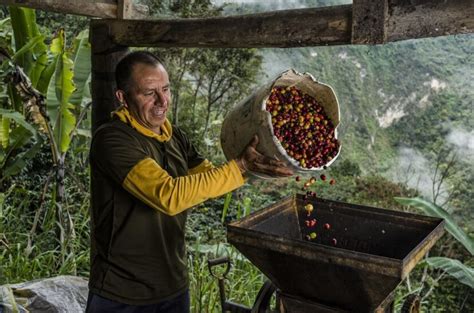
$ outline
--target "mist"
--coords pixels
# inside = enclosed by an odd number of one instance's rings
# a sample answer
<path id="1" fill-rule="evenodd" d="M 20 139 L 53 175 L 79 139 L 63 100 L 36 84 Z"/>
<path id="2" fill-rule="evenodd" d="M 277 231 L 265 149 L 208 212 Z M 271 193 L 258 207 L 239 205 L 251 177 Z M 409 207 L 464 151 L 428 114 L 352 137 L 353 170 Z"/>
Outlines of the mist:
<path id="1" fill-rule="evenodd" d="M 448 134 L 446 138 L 446 142 L 451 145 L 459 160 L 467 163 L 473 166 L 474 160 L 474 130 L 468 131 L 463 129 L 455 128 Z"/>
<path id="2" fill-rule="evenodd" d="M 397 166 L 392 169 L 388 174 L 390 179 L 396 182 L 404 183 L 410 188 L 418 190 L 425 199 L 432 201 L 433 199 L 433 180 L 435 168 L 427 158 L 426 159 L 420 151 L 409 147 L 401 147 L 398 151 L 396 162 Z M 438 202 L 441 203 L 445 201 L 447 197 L 447 189 L 444 183 L 440 189 L 440 194 L 438 197 Z"/>

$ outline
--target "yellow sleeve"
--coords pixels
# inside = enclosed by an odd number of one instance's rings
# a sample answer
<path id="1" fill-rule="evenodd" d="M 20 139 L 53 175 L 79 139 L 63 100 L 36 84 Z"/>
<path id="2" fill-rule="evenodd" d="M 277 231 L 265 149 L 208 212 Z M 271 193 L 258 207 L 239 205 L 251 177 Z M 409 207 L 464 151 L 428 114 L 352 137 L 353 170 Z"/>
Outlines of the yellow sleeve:
<path id="1" fill-rule="evenodd" d="M 201 173 L 174 178 L 172 177 L 151 158 L 146 158 L 135 165 L 127 175 L 122 185 L 129 192 L 149 206 L 162 212 L 168 215 L 175 215 L 185 210 L 210 198 L 214 198 L 229 192 L 243 185 L 244 179 L 235 161 L 231 161 L 223 166 L 213 168 Z"/>
<path id="2" fill-rule="evenodd" d="M 201 173 L 205 172 L 213 168 L 214 168 L 213 164 L 209 161 L 206 159 L 198 165 L 188 170 L 188 174 L 190 175 L 194 174 Z"/>

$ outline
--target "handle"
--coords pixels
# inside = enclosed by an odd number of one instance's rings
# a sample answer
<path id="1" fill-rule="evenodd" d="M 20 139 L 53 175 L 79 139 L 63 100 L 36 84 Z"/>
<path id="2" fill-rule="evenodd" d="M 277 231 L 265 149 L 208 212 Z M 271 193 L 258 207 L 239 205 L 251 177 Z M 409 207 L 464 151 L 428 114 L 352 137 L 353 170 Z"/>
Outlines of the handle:
<path id="1" fill-rule="evenodd" d="M 226 276 L 229 272 L 231 267 L 231 263 L 229 257 L 226 256 L 218 258 L 209 260 L 208 261 L 208 268 L 212 276 L 219 279 L 224 278 L 226 278 Z M 219 276 L 215 273 L 214 273 L 212 269 L 215 266 L 220 265 L 222 264 L 226 264 L 226 268 L 222 276 Z"/>

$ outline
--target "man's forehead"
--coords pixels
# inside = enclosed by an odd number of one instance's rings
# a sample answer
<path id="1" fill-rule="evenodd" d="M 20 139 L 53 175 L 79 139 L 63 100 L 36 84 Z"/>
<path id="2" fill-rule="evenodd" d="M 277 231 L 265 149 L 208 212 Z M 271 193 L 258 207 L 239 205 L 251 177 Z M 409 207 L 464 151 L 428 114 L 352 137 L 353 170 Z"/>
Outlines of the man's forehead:
<path id="1" fill-rule="evenodd" d="M 143 83 L 160 81 L 164 81 L 169 84 L 168 74 L 165 68 L 160 64 L 153 65 L 140 63 L 134 66 L 132 74 L 134 80 L 143 82 Z"/>

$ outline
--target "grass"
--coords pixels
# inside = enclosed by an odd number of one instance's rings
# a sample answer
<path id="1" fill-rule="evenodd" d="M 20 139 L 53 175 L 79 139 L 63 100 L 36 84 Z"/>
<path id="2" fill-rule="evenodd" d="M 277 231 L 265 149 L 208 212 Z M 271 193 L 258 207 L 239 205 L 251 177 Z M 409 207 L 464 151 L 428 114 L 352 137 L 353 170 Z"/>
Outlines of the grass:
<path id="1" fill-rule="evenodd" d="M 67 245 L 67 249 L 62 248 L 56 237 L 58 226 L 52 198 L 48 193 L 41 206 L 42 181 L 29 181 L 23 177 L 12 184 L 0 197 L 3 201 L 0 206 L 0 285 L 10 284 L 60 275 L 74 275 L 89 277 L 89 195 L 72 180 L 67 180 L 67 198 L 62 207 L 70 212 L 74 225 L 74 235 Z M 264 275 L 231 246 L 225 243 L 225 227 L 221 220 L 223 216 L 226 222 L 252 211 L 260 209 L 295 191 L 298 187 L 294 180 L 283 180 L 268 182 L 258 181 L 251 185 L 247 185 L 230 196 L 209 201 L 193 209 L 188 219 L 186 238 L 188 245 L 188 253 L 191 301 L 191 309 L 192 313 L 220 312 L 220 301 L 217 280 L 209 272 L 206 261 L 226 254 L 232 261 L 232 268 L 226 280 L 226 295 L 228 300 L 251 307 L 265 280 Z M 371 178 L 337 177 L 337 189 L 326 185 L 318 186 L 318 194 L 323 197 L 358 203 L 377 201 L 374 205 L 390 208 L 390 202 L 397 193 L 396 186 L 375 176 Z M 430 312 L 441 312 L 445 303 L 455 310 L 462 307 L 469 310 L 473 308 L 472 292 L 455 280 L 443 279 L 431 295 L 423 303 L 423 309 Z M 402 284 L 397 290 L 396 305 L 398 311 L 407 292 L 406 284 Z M 416 267 L 411 276 L 413 286 L 418 279 L 423 267 Z M 327 173 L 331 177 L 333 169 Z M 82 185 L 87 186 L 88 182 L 84 181 Z M 31 227 L 36 223 L 36 228 Z"/>

